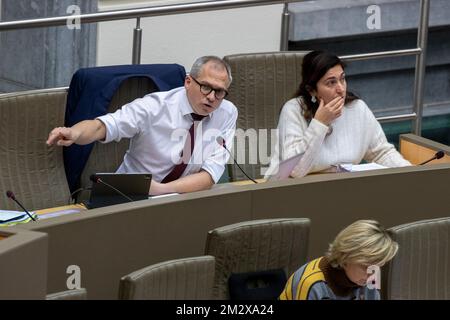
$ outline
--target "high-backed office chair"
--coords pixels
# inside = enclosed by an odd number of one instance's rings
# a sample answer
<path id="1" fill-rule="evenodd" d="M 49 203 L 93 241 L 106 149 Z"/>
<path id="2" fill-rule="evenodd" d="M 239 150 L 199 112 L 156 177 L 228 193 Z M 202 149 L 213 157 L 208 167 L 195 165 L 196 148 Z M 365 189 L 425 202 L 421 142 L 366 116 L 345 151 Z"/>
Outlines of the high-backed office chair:
<path id="1" fill-rule="evenodd" d="M 48 89 L 0 95 L 0 208 L 5 209 L 22 210 L 5 196 L 6 190 L 11 190 L 25 207 L 29 210 L 39 209 L 58 206 L 67 204 L 70 194 L 64 170 L 62 148 L 56 147 L 48 147 L 45 142 L 49 133 L 54 127 L 63 126 L 67 93 L 66 89 Z"/>
<path id="2" fill-rule="evenodd" d="M 405 224 L 394 227 L 390 229 L 393 233 L 393 237 L 399 243 L 399 250 L 397 254 L 387 266 L 382 279 L 382 290 L 384 299 L 418 299 L 422 300 L 441 299 L 450 300 L 450 218 L 437 218 L 439 219 L 425 220 Z"/>
<path id="3" fill-rule="evenodd" d="M 140 65 L 125 65 L 84 68 L 78 70 L 73 76 L 69 87 L 64 126 L 71 126 L 83 120 L 94 119 L 111 111 L 111 102 L 116 94 L 116 103 L 124 104 L 153 91 L 166 91 L 183 85 L 185 78 L 185 70 L 181 65 L 173 64 L 145 64 Z M 69 186 L 73 193 L 81 184 L 81 177 L 95 143 L 82 146 L 75 144 L 63 149 L 66 174 Z M 137 81 L 126 84 L 130 78 L 146 78 L 150 80 L 146 82 Z M 100 162 L 110 162 L 110 159 L 103 158 Z M 122 93 L 116 93 L 122 85 Z M 132 85 L 137 84 L 137 88 L 130 89 Z M 112 105 L 114 110 L 118 105 Z"/>
<path id="4" fill-rule="evenodd" d="M 80 289 L 76 289 L 59 292 L 51 294 L 46 295 L 46 300 L 87 300 L 87 293 L 86 289 L 82 288 Z"/>
<path id="5" fill-rule="evenodd" d="M 277 52 L 227 55 L 223 58 L 231 65 L 233 80 L 229 90 L 230 94 L 227 99 L 233 102 L 237 107 L 239 112 L 236 135 L 233 149 L 238 162 L 242 163 L 245 155 L 245 162 L 242 166 L 247 173 L 255 179 L 264 176 L 260 169 L 268 166 L 273 145 L 278 142 L 271 134 L 271 130 L 277 127 L 280 110 L 286 101 L 292 98 L 301 80 L 301 66 L 304 55 L 308 52 L 299 52 L 290 51 L 286 52 Z M 245 142 L 244 132 L 250 137 L 255 137 L 259 129 L 265 129 L 268 137 L 266 148 L 267 152 L 261 151 L 260 155 L 265 158 L 256 159 L 256 150 L 250 155 L 249 150 L 250 146 L 255 147 L 259 144 L 249 141 Z M 234 165 L 229 167 L 230 178 L 235 181 L 247 178 Z M 260 144 L 259 148 L 264 147 Z"/>
<path id="6" fill-rule="evenodd" d="M 85 188 L 91 185 L 90 176 L 95 173 L 102 172 L 115 172 L 122 162 L 126 151 L 129 145 L 129 139 L 123 139 L 119 142 L 113 142 L 106 144 L 96 142 L 89 156 L 88 160 L 81 176 L 81 181 L 80 185 Z M 124 81 L 114 95 L 108 108 L 108 112 L 114 112 L 125 104 L 152 92 L 157 91 L 157 88 L 151 79 L 142 77 L 133 77 Z M 86 200 L 88 196 L 88 192 L 84 192 L 76 199 L 79 201 Z"/>
<path id="7" fill-rule="evenodd" d="M 306 262 L 309 236 L 310 220 L 301 218 L 292 218 L 288 219 L 279 219 L 257 220 L 238 223 L 214 229 L 208 232 L 205 253 L 216 257 L 216 268 L 213 294 L 216 299 L 276 299 L 284 288 L 288 276 Z"/>
<path id="8" fill-rule="evenodd" d="M 127 300 L 196 300 L 211 299 L 214 276 L 215 260 L 213 256 L 199 256 L 168 261 L 156 264 L 131 273 L 121 278 L 119 288 L 119 299 Z"/>

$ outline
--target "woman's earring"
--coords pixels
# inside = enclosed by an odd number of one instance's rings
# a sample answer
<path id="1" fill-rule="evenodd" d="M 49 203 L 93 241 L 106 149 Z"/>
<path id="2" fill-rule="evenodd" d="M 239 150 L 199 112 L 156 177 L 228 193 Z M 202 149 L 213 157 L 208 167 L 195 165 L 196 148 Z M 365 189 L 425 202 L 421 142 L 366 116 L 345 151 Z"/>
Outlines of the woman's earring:
<path id="1" fill-rule="evenodd" d="M 312 96 L 311 99 L 312 102 L 315 103 L 317 102 L 317 100 L 315 96 Z"/>

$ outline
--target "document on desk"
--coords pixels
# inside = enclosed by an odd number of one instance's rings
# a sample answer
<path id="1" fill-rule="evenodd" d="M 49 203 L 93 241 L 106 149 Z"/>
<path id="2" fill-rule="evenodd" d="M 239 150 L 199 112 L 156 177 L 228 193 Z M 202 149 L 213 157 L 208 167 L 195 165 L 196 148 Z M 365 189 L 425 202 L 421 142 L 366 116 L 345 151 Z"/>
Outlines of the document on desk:
<path id="1" fill-rule="evenodd" d="M 344 172 L 353 172 L 366 171 L 373 170 L 384 169 L 389 168 L 375 163 L 366 163 L 364 164 L 360 164 L 356 165 L 350 164 L 342 164 L 338 165 L 343 169 Z"/>
<path id="2" fill-rule="evenodd" d="M 67 210 L 62 210 L 53 212 L 40 214 L 39 217 L 40 220 L 45 219 L 71 214 L 78 213 L 82 210 L 76 209 L 65 209 Z"/>
<path id="3" fill-rule="evenodd" d="M 0 210 L 0 226 L 11 226 L 20 223 L 25 223 L 31 220 L 31 219 L 25 212 L 21 211 L 4 210 Z M 31 215 L 35 218 L 36 218 L 36 216 L 34 212 L 30 212 Z"/>

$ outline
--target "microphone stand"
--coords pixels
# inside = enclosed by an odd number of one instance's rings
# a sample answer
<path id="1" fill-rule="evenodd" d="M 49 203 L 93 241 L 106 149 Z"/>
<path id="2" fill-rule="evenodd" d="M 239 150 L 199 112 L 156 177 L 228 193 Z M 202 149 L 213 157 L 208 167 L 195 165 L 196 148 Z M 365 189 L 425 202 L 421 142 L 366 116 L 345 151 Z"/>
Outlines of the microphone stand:
<path id="1" fill-rule="evenodd" d="M 240 166 L 237 162 L 236 160 L 226 146 L 225 141 L 224 139 L 220 137 L 222 139 L 218 139 L 217 142 L 228 152 L 230 156 L 233 160 L 234 162 L 243 174 L 250 180 L 254 183 L 257 184 L 258 182 L 253 179 L 254 178 L 249 177 L 246 173 Z"/>
<path id="2" fill-rule="evenodd" d="M 13 192 L 8 190 L 6 193 L 7 197 L 11 199 L 18 204 L 27 215 L 34 221 L 36 221 L 36 219 L 29 213 L 27 209 L 25 209 L 21 203 L 16 199 L 14 194 Z"/>

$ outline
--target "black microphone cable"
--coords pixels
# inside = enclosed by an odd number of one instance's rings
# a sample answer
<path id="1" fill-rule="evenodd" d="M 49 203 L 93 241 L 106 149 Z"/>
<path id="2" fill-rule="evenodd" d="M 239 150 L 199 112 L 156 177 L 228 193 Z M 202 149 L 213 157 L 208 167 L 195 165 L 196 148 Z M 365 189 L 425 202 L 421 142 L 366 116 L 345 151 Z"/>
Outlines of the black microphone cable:
<path id="1" fill-rule="evenodd" d="M 74 199 L 74 195 L 78 194 L 78 193 L 83 191 L 92 190 L 92 188 L 90 187 L 84 188 L 82 187 L 75 190 L 75 191 L 71 193 L 69 197 L 68 202 L 69 205 L 74 204 L 74 201 L 72 204 L 72 200 L 76 200 Z"/>
<path id="2" fill-rule="evenodd" d="M 259 183 L 253 179 L 254 178 L 249 177 L 246 173 L 240 166 L 237 162 L 236 160 L 226 146 L 225 139 L 222 137 L 217 137 L 216 142 L 220 145 L 228 152 L 230 156 L 233 160 L 234 162 L 243 174 L 250 180 L 256 184 Z"/>
<path id="3" fill-rule="evenodd" d="M 30 218 L 34 221 L 36 221 L 36 219 L 29 213 L 27 209 L 25 209 L 23 205 L 16 199 L 14 193 L 11 191 L 9 190 L 6 192 L 6 196 L 11 199 L 19 205 Z"/>
<path id="4" fill-rule="evenodd" d="M 125 198 L 130 202 L 131 202 L 135 201 L 129 197 L 119 190 L 108 183 L 104 181 L 95 175 L 91 175 L 90 178 L 91 181 L 95 183 L 101 183 L 107 186 L 121 195 Z"/>

